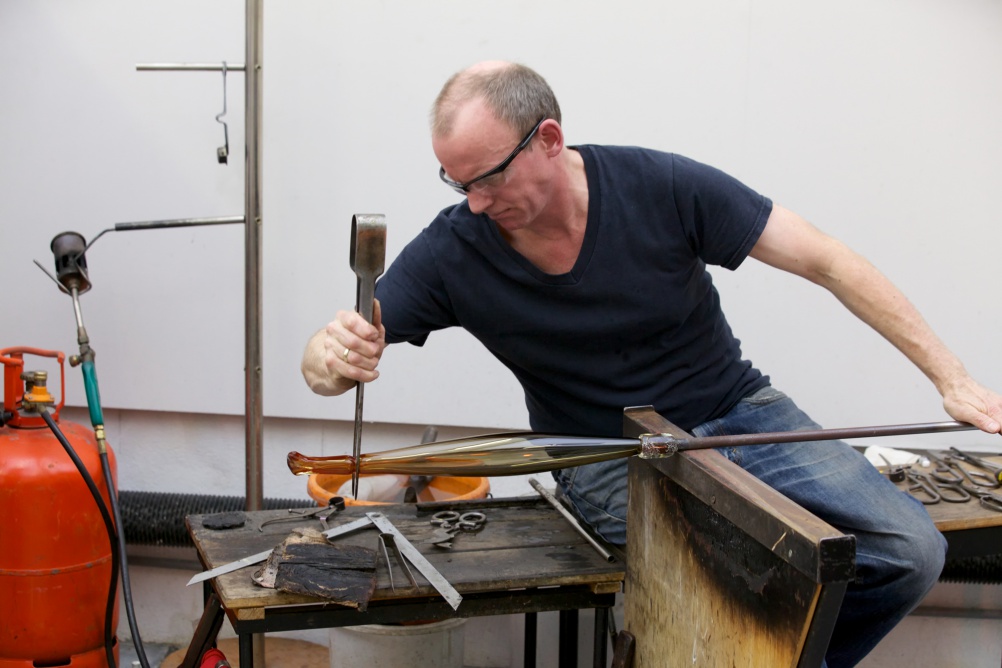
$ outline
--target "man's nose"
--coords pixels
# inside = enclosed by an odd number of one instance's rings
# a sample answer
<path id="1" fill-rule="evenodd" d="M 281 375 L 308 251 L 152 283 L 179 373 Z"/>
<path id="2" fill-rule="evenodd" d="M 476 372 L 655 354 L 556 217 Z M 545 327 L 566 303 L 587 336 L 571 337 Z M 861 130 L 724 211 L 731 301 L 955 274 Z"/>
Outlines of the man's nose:
<path id="1" fill-rule="evenodd" d="M 472 213 L 477 214 L 483 213 L 490 205 L 493 201 L 493 197 L 483 191 L 475 190 L 471 190 L 467 192 L 468 205 Z"/>

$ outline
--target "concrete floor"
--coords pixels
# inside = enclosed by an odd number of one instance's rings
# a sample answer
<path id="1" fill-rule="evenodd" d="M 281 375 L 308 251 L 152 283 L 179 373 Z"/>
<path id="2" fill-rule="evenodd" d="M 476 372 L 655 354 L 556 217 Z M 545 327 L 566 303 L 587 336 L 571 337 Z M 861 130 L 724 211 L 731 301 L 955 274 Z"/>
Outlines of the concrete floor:
<path id="1" fill-rule="evenodd" d="M 179 649 L 178 647 L 170 645 L 154 643 L 144 643 L 144 648 L 145 654 L 151 668 L 158 668 L 169 654 Z M 122 639 L 120 645 L 119 664 L 121 668 L 129 668 L 140 666 L 138 654 L 136 649 L 131 639 Z"/>
<path id="2" fill-rule="evenodd" d="M 268 668 L 330 668 L 330 657 L 328 647 L 298 640 L 271 636 L 267 638 L 265 646 L 265 660 Z M 145 654 L 151 668 L 178 668 L 187 651 L 187 647 L 158 643 L 144 643 Z M 119 664 L 120 668 L 139 668 L 138 654 L 131 640 L 125 639 L 121 643 Z M 239 668 L 236 658 L 239 654 L 236 638 L 225 638 L 219 640 L 217 647 L 221 650 L 232 668 Z"/>

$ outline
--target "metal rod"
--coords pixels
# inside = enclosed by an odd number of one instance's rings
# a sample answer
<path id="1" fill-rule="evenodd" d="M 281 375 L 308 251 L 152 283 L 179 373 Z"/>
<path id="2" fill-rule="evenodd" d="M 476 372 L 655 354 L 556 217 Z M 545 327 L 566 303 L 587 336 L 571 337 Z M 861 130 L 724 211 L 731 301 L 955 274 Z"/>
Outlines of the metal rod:
<path id="1" fill-rule="evenodd" d="M 262 0 L 246 0 L 246 12 L 245 141 L 245 276 L 245 356 L 246 510 L 251 511 L 263 509 L 263 412 L 261 336 L 262 324 L 261 308 L 262 294 L 260 270 L 262 257 L 261 238 L 261 124 L 262 90 L 261 85 L 263 56 L 262 51 L 263 21 Z"/>
<path id="2" fill-rule="evenodd" d="M 228 224 L 242 224 L 245 220 L 243 216 L 229 216 L 225 217 L 192 218 L 159 220 L 142 222 L 133 222 L 117 223 L 113 226 L 115 231 L 129 231 L 149 229 L 194 226 L 221 225 Z"/>
<path id="3" fill-rule="evenodd" d="M 574 529 L 592 545 L 607 562 L 611 562 L 615 560 L 614 556 L 602 546 L 585 530 L 574 516 L 544 487 L 534 478 L 529 478 L 530 485 L 571 524 Z"/>
<path id="4" fill-rule="evenodd" d="M 150 63 L 148 64 L 136 64 L 136 71 L 222 71 L 223 67 L 222 63 Z M 226 71 L 245 71 L 245 64 L 234 64 L 226 63 Z"/>
<path id="5" fill-rule="evenodd" d="M 261 232 L 261 140 L 263 9 L 263 0 L 245 0 L 245 205 L 244 210 L 245 230 L 245 432 L 246 510 L 251 511 L 263 509 L 263 432 L 262 319 L 261 312 L 262 294 L 260 268 L 262 263 Z M 251 640 L 253 658 L 246 665 L 265 666 L 265 635 L 256 633 Z"/>
<path id="6" fill-rule="evenodd" d="M 829 440 L 839 440 L 860 438 L 965 431 L 978 429 L 973 424 L 952 421 L 947 422 L 830 429 L 715 436 L 681 439 L 671 438 L 671 442 L 680 451 L 765 444 Z"/>

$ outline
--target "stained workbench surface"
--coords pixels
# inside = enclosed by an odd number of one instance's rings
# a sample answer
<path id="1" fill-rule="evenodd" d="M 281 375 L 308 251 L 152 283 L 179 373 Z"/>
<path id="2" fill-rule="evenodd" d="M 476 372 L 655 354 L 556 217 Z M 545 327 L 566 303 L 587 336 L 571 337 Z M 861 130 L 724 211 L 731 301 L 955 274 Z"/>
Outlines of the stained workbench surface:
<path id="1" fill-rule="evenodd" d="M 585 586 L 595 593 L 617 593 L 625 576 L 625 560 L 607 562 L 558 512 L 539 498 L 501 499 L 445 503 L 351 506 L 329 518 L 331 528 L 365 516 L 366 512 L 379 511 L 384 515 L 462 595 L 540 587 Z M 287 510 L 247 512 L 244 527 L 214 531 L 202 524 L 208 515 L 192 515 L 187 518 L 189 531 L 205 568 L 214 568 L 279 545 L 297 525 L 323 530 L 317 520 L 279 522 L 260 528 L 266 520 L 291 515 Z M 256 619 L 265 607 L 322 603 L 321 599 L 276 591 L 255 584 L 251 576 L 264 564 L 258 564 L 216 577 L 214 587 L 224 607 L 239 618 Z M 482 531 L 458 534 L 448 550 L 426 543 L 436 528 L 429 521 L 435 512 L 448 509 L 484 512 L 488 519 Z M 396 592 L 391 590 L 385 562 L 378 559 L 377 588 L 372 602 L 439 596 L 432 586 L 412 567 L 418 588 L 401 588 L 402 574 L 395 570 Z M 378 550 L 378 532 L 372 526 L 331 540 L 336 544 L 357 545 Z"/>

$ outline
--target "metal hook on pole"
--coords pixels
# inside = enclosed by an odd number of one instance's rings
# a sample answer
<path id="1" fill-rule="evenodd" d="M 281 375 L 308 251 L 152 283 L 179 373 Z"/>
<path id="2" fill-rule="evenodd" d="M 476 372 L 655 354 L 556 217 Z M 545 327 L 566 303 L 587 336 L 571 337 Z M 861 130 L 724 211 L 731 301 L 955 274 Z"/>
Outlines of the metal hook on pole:
<path id="1" fill-rule="evenodd" d="M 227 65 L 226 61 L 222 61 L 222 67 L 223 89 L 223 110 L 215 116 L 215 120 L 223 125 L 224 131 L 224 146 L 217 147 L 217 159 L 220 164 L 227 164 L 229 148 L 228 139 L 228 127 L 226 122 L 221 119 L 227 114 L 227 94 L 226 87 Z"/>

